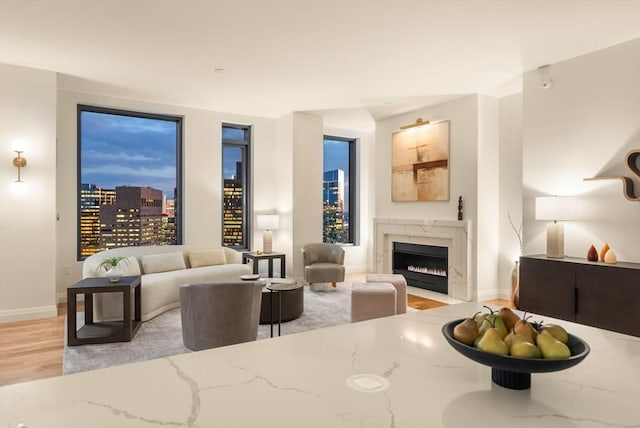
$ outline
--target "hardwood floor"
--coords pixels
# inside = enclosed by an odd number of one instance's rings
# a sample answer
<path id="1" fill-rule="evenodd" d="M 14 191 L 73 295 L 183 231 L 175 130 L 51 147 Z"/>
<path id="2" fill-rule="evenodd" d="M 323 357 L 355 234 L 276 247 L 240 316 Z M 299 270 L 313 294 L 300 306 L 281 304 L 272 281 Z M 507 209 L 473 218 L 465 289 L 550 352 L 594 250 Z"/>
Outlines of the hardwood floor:
<path id="1" fill-rule="evenodd" d="M 58 316 L 54 318 L 0 324 L 0 386 L 33 380 L 58 376 L 62 375 L 62 362 L 64 346 L 64 332 L 66 305 L 58 306 Z"/>
<path id="2" fill-rule="evenodd" d="M 62 365 L 64 345 L 64 332 L 66 309 L 66 304 L 60 304 L 58 308 L 58 317 L 48 319 L 0 324 L 0 386 L 53 377 L 62 375 Z M 420 310 L 433 308 L 446 305 L 445 303 L 410 295 L 408 299 L 409 306 Z M 493 300 L 486 302 L 497 305 L 508 305 L 509 301 L 499 300 Z"/>

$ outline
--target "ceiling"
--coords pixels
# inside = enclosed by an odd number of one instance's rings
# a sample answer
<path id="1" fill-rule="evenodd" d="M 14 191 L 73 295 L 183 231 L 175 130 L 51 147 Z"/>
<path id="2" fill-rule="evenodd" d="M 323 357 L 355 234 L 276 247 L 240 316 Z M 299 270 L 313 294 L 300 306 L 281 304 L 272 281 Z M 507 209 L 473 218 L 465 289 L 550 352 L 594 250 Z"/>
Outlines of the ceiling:
<path id="1" fill-rule="evenodd" d="M 518 90 L 522 72 L 640 37 L 640 0 L 519 0 L 431 0 L 298 0 L 294 1 L 256 0 L 252 1 L 132 0 L 77 1 L 47 0 L 0 0 L 0 62 L 60 72 L 59 86 L 63 88 L 246 115 L 278 117 L 293 111 L 318 111 L 339 127 L 341 117 L 372 121 L 472 93 L 504 94 Z"/>

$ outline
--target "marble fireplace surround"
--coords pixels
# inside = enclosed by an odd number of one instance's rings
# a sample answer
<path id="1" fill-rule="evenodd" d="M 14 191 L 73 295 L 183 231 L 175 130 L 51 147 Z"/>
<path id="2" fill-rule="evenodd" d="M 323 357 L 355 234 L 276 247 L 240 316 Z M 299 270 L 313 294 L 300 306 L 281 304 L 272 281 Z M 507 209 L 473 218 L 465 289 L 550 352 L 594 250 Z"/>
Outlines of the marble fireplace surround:
<path id="1" fill-rule="evenodd" d="M 374 219 L 374 251 L 376 272 L 385 273 L 392 273 L 392 262 L 393 242 L 399 242 L 448 247 L 448 295 L 459 300 L 470 301 L 474 298 L 473 282 L 471 278 L 472 267 L 472 240 L 471 226 L 470 221 L 410 219 Z"/>

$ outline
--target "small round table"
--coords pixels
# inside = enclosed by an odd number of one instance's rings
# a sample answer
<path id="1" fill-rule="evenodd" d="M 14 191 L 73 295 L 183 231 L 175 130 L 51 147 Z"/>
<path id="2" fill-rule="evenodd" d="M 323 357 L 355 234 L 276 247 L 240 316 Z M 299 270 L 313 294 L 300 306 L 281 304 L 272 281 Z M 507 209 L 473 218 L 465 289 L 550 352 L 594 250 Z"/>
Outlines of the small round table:
<path id="1" fill-rule="evenodd" d="M 273 337 L 274 313 L 273 303 L 274 294 L 278 294 L 278 336 L 281 336 L 281 330 L 283 303 L 282 295 L 285 293 L 296 291 L 295 306 L 290 308 L 295 312 L 294 316 L 292 318 L 290 313 L 287 320 L 296 318 L 303 312 L 303 301 L 302 297 L 303 285 L 297 282 L 296 280 L 288 278 L 264 278 L 263 280 L 266 284 L 265 288 L 269 291 L 269 298 L 270 302 L 269 306 L 270 330 L 271 337 Z"/>

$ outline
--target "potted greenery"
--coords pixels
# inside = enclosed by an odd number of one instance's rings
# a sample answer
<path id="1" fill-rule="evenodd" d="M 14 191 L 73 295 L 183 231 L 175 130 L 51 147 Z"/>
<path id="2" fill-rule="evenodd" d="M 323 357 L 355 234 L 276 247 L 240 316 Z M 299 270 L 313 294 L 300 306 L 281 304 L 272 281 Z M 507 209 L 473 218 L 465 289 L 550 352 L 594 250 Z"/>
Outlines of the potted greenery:
<path id="1" fill-rule="evenodd" d="M 118 282 L 123 275 L 123 273 L 119 266 L 121 262 L 128 265 L 129 261 L 126 257 L 120 256 L 114 256 L 103 259 L 101 263 L 98 265 L 97 269 L 101 269 L 101 268 L 106 270 L 105 276 L 112 282 Z"/>

